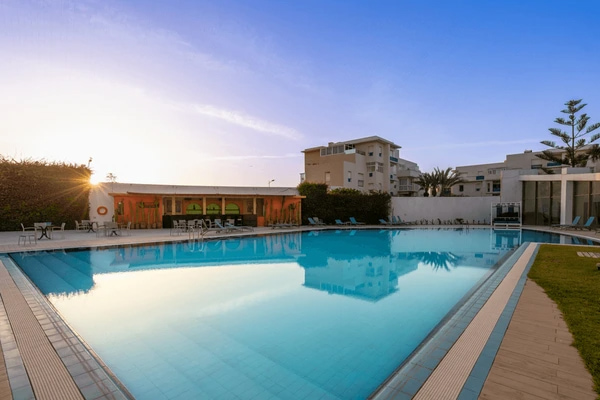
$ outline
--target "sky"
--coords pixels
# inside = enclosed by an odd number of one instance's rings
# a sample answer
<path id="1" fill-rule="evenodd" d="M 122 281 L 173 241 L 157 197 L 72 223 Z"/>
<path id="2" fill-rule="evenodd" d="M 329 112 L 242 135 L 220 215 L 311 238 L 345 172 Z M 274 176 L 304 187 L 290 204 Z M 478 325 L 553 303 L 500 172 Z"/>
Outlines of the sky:
<path id="1" fill-rule="evenodd" d="M 548 131 L 568 100 L 583 98 L 591 123 L 600 122 L 600 1 L 506 0 L 370 0 L 218 0 L 123 1 L 111 0 L 0 0 L 0 155 L 11 158 L 89 165 L 97 182 L 112 174 L 117 182 L 184 185 L 296 187 L 304 170 L 303 149 L 375 135 L 401 145 L 400 157 L 417 163 L 423 172 L 459 166 L 504 161 L 506 154 L 543 150 L 542 140 L 552 139 Z"/>

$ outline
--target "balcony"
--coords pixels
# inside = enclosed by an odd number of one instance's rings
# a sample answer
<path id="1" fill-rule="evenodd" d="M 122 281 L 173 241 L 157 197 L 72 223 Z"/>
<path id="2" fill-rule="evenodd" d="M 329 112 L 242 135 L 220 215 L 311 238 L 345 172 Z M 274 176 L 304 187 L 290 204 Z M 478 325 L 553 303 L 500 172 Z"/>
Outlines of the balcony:
<path id="1" fill-rule="evenodd" d="M 390 156 L 390 162 L 394 163 L 398 163 L 399 161 L 400 160 L 396 157 Z"/>
<path id="2" fill-rule="evenodd" d="M 402 184 L 398 186 L 398 192 L 415 192 L 419 190 L 419 187 L 420 186 L 411 184 L 407 185 L 402 185 Z"/>
<path id="3" fill-rule="evenodd" d="M 421 174 L 420 172 L 416 170 L 406 169 L 398 169 L 396 174 L 398 178 L 418 178 Z"/>

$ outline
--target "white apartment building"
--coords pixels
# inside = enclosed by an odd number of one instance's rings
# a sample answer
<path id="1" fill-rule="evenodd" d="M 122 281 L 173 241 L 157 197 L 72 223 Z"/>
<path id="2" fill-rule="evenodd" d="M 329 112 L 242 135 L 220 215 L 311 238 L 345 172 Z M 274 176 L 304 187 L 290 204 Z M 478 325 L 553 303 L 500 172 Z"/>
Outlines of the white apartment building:
<path id="1" fill-rule="evenodd" d="M 562 165 L 537 158 L 537 154 L 541 154 L 541 152 L 534 152 L 529 149 L 522 153 L 507 155 L 505 162 L 463 166 L 459 166 L 455 168 L 455 172 L 459 173 L 464 182 L 454 186 L 451 190 L 452 195 L 459 196 L 475 197 L 480 196 L 501 196 L 502 190 L 501 178 L 503 171 L 516 170 L 538 170 L 544 168 L 555 170 L 559 173 Z"/>
<path id="2" fill-rule="evenodd" d="M 399 158 L 399 145 L 378 136 L 371 136 L 343 142 L 330 143 L 326 146 L 313 147 L 304 150 L 305 170 L 302 181 L 317 183 L 326 183 L 331 189 L 340 188 L 349 188 L 359 190 L 363 192 L 376 191 L 388 192 L 393 196 L 415 196 L 420 188 L 412 182 L 421 175 L 417 163 Z"/>

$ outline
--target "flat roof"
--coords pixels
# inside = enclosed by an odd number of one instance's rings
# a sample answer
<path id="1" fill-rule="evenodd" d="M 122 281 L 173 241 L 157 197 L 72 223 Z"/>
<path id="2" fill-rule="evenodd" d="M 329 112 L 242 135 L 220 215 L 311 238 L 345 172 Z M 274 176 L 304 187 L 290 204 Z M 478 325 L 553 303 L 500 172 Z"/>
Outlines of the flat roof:
<path id="1" fill-rule="evenodd" d="M 402 147 L 386 139 L 382 138 L 378 136 L 371 136 L 367 137 L 346 141 L 338 142 L 332 142 L 325 146 L 319 146 L 305 149 L 301 152 L 312 151 L 328 147 L 331 145 L 352 144 L 356 144 L 368 142 L 377 141 L 385 143 L 390 145 L 395 148 L 400 148 Z"/>
<path id="2" fill-rule="evenodd" d="M 127 183 L 105 183 L 100 184 L 109 192 L 115 194 L 119 193 L 128 194 L 175 195 L 180 196 L 184 195 L 197 196 L 207 196 L 205 195 L 215 196 L 230 195 L 241 196 L 245 195 L 250 196 L 300 196 L 296 187 L 245 187 L 223 186 L 198 186 L 176 185 L 141 184 Z"/>

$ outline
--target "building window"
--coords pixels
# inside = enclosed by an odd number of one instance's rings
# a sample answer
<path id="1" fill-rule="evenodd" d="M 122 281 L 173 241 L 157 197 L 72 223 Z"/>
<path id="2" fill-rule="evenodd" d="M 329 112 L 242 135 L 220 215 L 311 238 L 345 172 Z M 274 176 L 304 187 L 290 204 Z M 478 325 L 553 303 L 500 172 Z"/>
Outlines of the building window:
<path id="1" fill-rule="evenodd" d="M 179 199 L 175 200 L 175 214 L 182 214 L 182 200 L 177 200 Z"/>
<path id="2" fill-rule="evenodd" d="M 325 172 L 325 183 L 328 184 L 330 183 L 330 172 Z"/>
<path id="3" fill-rule="evenodd" d="M 352 181 L 352 173 L 353 172 L 349 171 L 347 173 L 347 181 L 350 182 Z"/>
<path id="4" fill-rule="evenodd" d="M 357 181 L 358 187 L 364 187 L 364 180 L 359 180 Z"/>
<path id="5" fill-rule="evenodd" d="M 206 211 L 208 215 L 221 215 L 221 208 L 218 204 L 212 203 L 208 205 L 207 206 Z"/>
<path id="6" fill-rule="evenodd" d="M 379 157 L 382 157 L 382 147 L 380 146 L 378 146 L 379 153 Z"/>
<path id="7" fill-rule="evenodd" d="M 464 192 L 464 185 L 459 185 L 459 192 Z"/>
<path id="8" fill-rule="evenodd" d="M 192 214 L 190 215 L 198 214 L 202 214 L 202 206 L 196 203 L 191 203 L 187 205 L 186 210 L 186 214 Z"/>
<path id="9" fill-rule="evenodd" d="M 238 205 L 234 203 L 230 203 L 226 205 L 225 210 L 225 214 L 240 214 L 240 210 Z"/>

